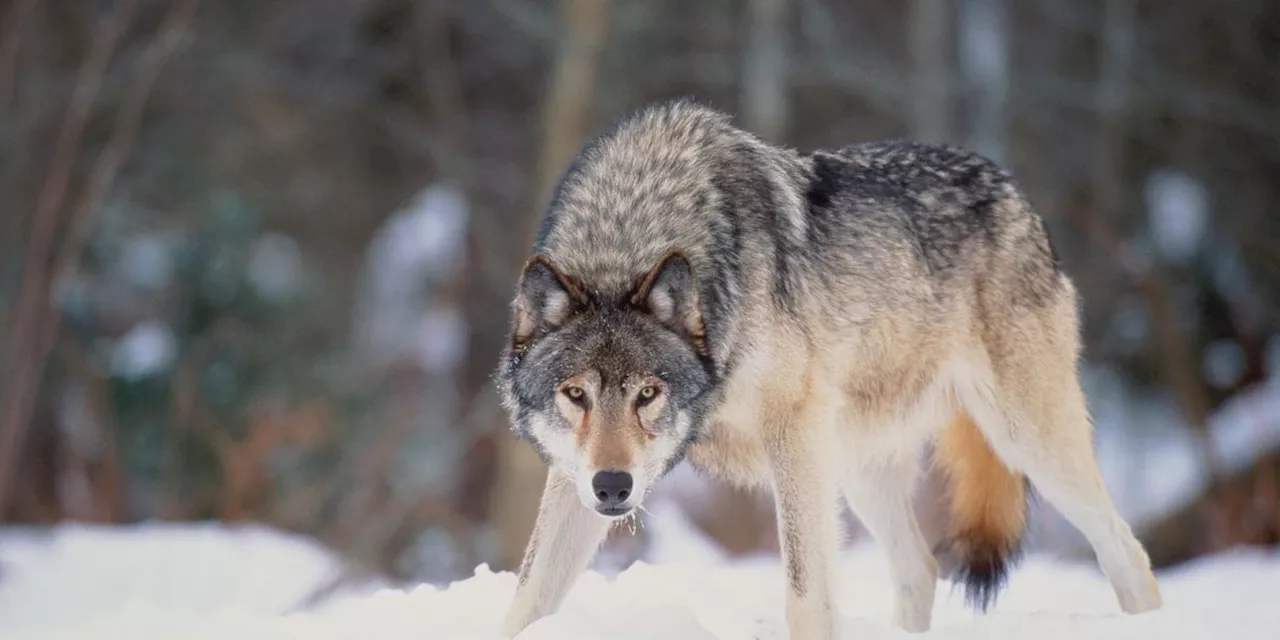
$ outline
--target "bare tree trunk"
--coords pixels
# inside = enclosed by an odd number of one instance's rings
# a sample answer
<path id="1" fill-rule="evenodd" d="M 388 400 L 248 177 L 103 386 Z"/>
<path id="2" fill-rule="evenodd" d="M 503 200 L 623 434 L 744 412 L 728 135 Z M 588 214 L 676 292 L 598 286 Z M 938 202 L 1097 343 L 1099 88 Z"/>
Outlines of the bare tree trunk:
<path id="1" fill-rule="evenodd" d="M 1093 166 L 1092 185 L 1094 195 L 1105 215 L 1114 215 L 1124 207 L 1122 176 L 1124 148 L 1121 129 L 1131 100 L 1131 81 L 1134 47 L 1134 0 L 1107 0 L 1106 7 L 1102 59 L 1096 97 L 1096 107 L 1099 119 L 1098 135 Z"/>
<path id="2" fill-rule="evenodd" d="M 564 28 L 561 42 L 542 115 L 542 151 L 538 168 L 537 197 L 542 199 L 551 191 L 563 170 L 576 153 L 588 134 L 591 123 L 589 117 L 596 85 L 596 77 L 608 27 L 610 0 L 560 0 L 560 13 Z M 535 226 L 539 217 L 535 214 L 532 218 Z"/>
<path id="3" fill-rule="evenodd" d="M 773 142 L 780 142 L 785 135 L 789 108 L 787 80 L 788 58 L 788 0 L 751 0 L 748 4 L 748 29 L 743 58 L 740 108 L 745 125 L 760 137 Z"/>
<path id="4" fill-rule="evenodd" d="M 100 27 L 81 67 L 67 112 L 55 146 L 49 172 L 36 205 L 14 320 L 5 355 L 3 396 L 0 400 L 0 474 L 0 518 L 4 513 L 9 495 L 15 457 L 21 449 L 33 415 L 49 352 L 43 345 L 52 345 L 49 326 L 55 317 L 51 311 L 52 277 L 51 270 L 63 203 L 70 189 L 73 168 L 83 133 L 99 88 L 117 44 L 132 20 L 136 2 L 126 2 Z"/>
<path id="5" fill-rule="evenodd" d="M 1100 214 L 1105 217 L 1120 215 L 1127 205 L 1122 182 L 1125 152 L 1123 129 L 1131 99 L 1136 11 L 1135 0 L 1108 0 L 1105 13 L 1103 62 L 1098 88 L 1099 136 L 1094 160 L 1093 187 Z M 1195 372 L 1200 369 L 1181 332 L 1172 310 L 1168 285 L 1157 268 L 1144 266 L 1143 260 L 1127 260 L 1129 271 L 1144 293 L 1151 312 L 1161 353 L 1166 362 L 1165 371 L 1189 422 L 1198 429 L 1204 429 L 1208 422 L 1210 403 L 1206 389 Z"/>
<path id="6" fill-rule="evenodd" d="M 1124 207 L 1122 158 L 1124 151 L 1120 131 L 1131 97 L 1131 73 L 1133 49 L 1133 0 L 1107 0 L 1099 76 L 1095 99 L 1099 122 L 1091 182 L 1098 216 L 1116 216 Z M 1126 436 L 1129 450 L 1139 457 L 1137 464 L 1127 466 L 1131 478 L 1136 478 L 1141 472 L 1143 450 L 1131 436 Z"/>
<path id="7" fill-rule="evenodd" d="M 35 0 L 18 0 L 10 8 L 6 16 L 7 20 L 0 38 L 0 112 L 8 110 L 10 97 L 13 93 L 17 70 L 17 61 L 22 36 L 24 32 L 23 27 L 27 17 L 35 4 Z"/>
<path id="8" fill-rule="evenodd" d="M 117 42 L 130 23 L 136 2 L 125 3 L 105 27 L 85 62 L 56 151 L 51 172 L 38 202 L 32 242 L 22 285 L 18 319 L 11 337 L 9 375 L 0 424 L 0 515 L 9 493 L 13 462 L 29 426 L 48 361 L 60 329 L 60 316 L 50 305 L 55 280 L 66 276 L 77 267 L 95 214 L 110 189 L 122 165 L 131 152 L 155 80 L 166 60 L 181 43 L 199 0 L 186 0 L 171 7 L 157 36 L 140 57 L 104 149 L 98 157 L 71 217 L 65 221 L 67 238 L 53 257 L 61 204 L 69 190 L 72 168 L 96 93 Z"/>
<path id="9" fill-rule="evenodd" d="M 928 142 L 942 142 L 950 139 L 951 93 L 949 89 L 948 50 L 948 35 L 950 20 L 947 3 L 936 0 L 913 0 L 909 22 L 908 43 L 912 57 L 911 96 L 911 133 L 917 139 Z"/>
<path id="10" fill-rule="evenodd" d="M 970 147 L 998 162 L 1004 162 L 1005 150 L 1004 136 L 1009 67 L 1008 36 L 1005 0 L 970 0 L 960 4 L 960 59 L 969 94 L 972 98 L 971 125 L 968 138 Z"/>
<path id="11" fill-rule="evenodd" d="M 541 204 L 581 145 L 591 125 L 589 117 L 596 83 L 596 76 L 608 26 L 610 0 L 560 0 L 560 12 L 564 31 L 542 115 L 542 151 L 538 167 L 537 202 Z M 500 534 L 501 556 L 497 561 L 502 569 L 518 566 L 535 519 L 546 469 L 532 448 L 504 429 L 498 439 L 498 476 L 493 495 L 493 520 Z M 531 240 L 541 216 L 530 215 L 524 233 Z"/>

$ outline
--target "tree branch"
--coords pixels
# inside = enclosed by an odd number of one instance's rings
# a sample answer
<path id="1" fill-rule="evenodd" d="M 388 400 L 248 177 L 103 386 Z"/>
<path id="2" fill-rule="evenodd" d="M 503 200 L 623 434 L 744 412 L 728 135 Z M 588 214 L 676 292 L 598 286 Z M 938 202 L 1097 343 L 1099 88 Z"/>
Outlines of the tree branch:
<path id="1" fill-rule="evenodd" d="M 24 32 L 22 28 L 31 9 L 35 4 L 35 0 L 20 0 L 12 6 L 7 19 L 7 26 L 0 41 L 0 111 L 6 110 L 10 97 L 14 90 L 18 56 L 20 48 L 21 39 Z"/>
<path id="2" fill-rule="evenodd" d="M 787 85 L 789 64 L 787 45 L 788 4 L 786 0 L 751 0 L 748 5 L 749 24 L 745 48 L 742 55 L 741 111 L 745 125 L 763 138 L 776 143 L 781 141 L 785 134 L 788 117 L 788 104 Z"/>
<path id="3" fill-rule="evenodd" d="M 4 370 L 8 372 L 0 412 L 0 515 L 5 511 L 15 458 L 28 428 L 45 365 L 41 352 L 49 341 L 45 336 L 48 321 L 51 284 L 48 275 L 62 203 L 67 194 L 73 166 L 84 129 L 107 67 L 118 42 L 131 21 L 138 0 L 124 0 L 113 16 L 101 25 L 80 69 L 70 103 L 55 145 L 49 173 L 38 197 L 15 314 L 16 318 L 7 346 Z"/>
<path id="4" fill-rule="evenodd" d="M 18 311 L 18 318 L 10 347 L 10 378 L 0 421 L 0 513 L 8 497 L 13 463 L 30 422 L 49 356 L 60 328 L 60 316 L 51 309 L 54 280 L 47 276 L 61 204 L 67 193 L 71 170 L 89 112 L 115 45 L 128 26 L 137 0 L 125 0 L 89 53 L 81 73 L 66 122 L 56 148 L 51 173 L 37 206 L 35 226 Z M 170 8 L 157 38 L 142 55 L 107 144 L 93 168 L 86 187 L 69 221 L 69 235 L 55 261 L 57 276 L 65 276 L 77 265 L 95 213 L 131 150 L 142 119 L 145 104 L 161 66 L 179 44 L 199 0 L 185 0 Z"/>

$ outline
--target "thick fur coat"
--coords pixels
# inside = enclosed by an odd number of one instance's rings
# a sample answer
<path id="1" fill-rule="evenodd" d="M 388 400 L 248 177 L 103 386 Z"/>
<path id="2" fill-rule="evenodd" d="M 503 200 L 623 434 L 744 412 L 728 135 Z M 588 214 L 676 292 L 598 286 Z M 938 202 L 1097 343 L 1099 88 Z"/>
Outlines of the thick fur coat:
<path id="1" fill-rule="evenodd" d="M 949 479 L 953 531 L 938 555 L 944 569 L 966 585 L 969 601 L 984 609 L 997 593 L 1024 531 L 1027 480 L 1089 538 L 1125 612 L 1148 611 L 1162 602 L 1145 552 L 1110 503 L 1093 456 L 1090 423 L 1078 377 L 1079 344 L 1077 294 L 1058 263 L 1043 222 L 1007 173 L 982 157 L 958 148 L 905 142 L 870 143 L 804 153 L 770 145 L 734 126 L 726 115 L 692 102 L 680 101 L 648 107 L 622 120 L 585 146 L 556 188 L 513 304 L 512 329 L 496 378 L 516 431 L 538 448 L 551 470 L 506 627 L 509 636 L 556 608 L 615 518 L 629 515 L 665 472 L 682 459 L 735 483 L 769 486 L 775 494 L 788 586 L 788 620 L 794 638 L 830 638 L 837 630 L 831 597 L 840 495 L 889 555 L 895 585 L 895 624 L 912 631 L 928 630 L 939 564 L 917 527 L 910 503 L 921 453 L 931 441 Z"/>

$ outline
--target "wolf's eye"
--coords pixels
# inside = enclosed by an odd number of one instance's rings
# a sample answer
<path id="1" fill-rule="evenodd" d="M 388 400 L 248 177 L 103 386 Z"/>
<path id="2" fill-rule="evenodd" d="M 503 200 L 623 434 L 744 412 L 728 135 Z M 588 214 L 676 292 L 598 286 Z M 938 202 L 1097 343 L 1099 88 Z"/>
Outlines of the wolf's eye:
<path id="1" fill-rule="evenodd" d="M 569 386 L 564 389 L 563 392 L 570 400 L 579 405 L 585 405 L 585 392 L 581 387 L 573 386 Z"/>
<path id="2" fill-rule="evenodd" d="M 640 389 L 636 405 L 643 406 L 647 404 L 657 397 L 658 393 L 658 387 L 651 385 L 646 385 Z"/>

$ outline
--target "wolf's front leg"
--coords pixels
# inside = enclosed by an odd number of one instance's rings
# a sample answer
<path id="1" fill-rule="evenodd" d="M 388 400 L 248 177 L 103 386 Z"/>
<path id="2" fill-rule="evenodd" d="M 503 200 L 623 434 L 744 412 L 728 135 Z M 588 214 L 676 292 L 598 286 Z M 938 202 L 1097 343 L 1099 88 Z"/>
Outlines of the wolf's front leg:
<path id="1" fill-rule="evenodd" d="M 557 610 L 573 581 L 584 571 L 609 528 L 610 521 L 582 505 L 571 478 L 552 467 L 548 474 L 535 525 L 521 565 L 516 593 L 502 628 L 503 637 L 512 638 L 534 621 Z"/>
<path id="2" fill-rule="evenodd" d="M 831 455 L 835 448 L 827 430 L 828 424 L 805 410 L 779 424 L 770 453 L 773 470 L 775 498 L 777 505 L 780 547 L 788 581 L 787 619 L 791 637 L 795 640 L 825 640 L 836 637 L 836 614 L 833 608 L 832 577 L 838 551 L 837 534 L 837 485 Z"/>

